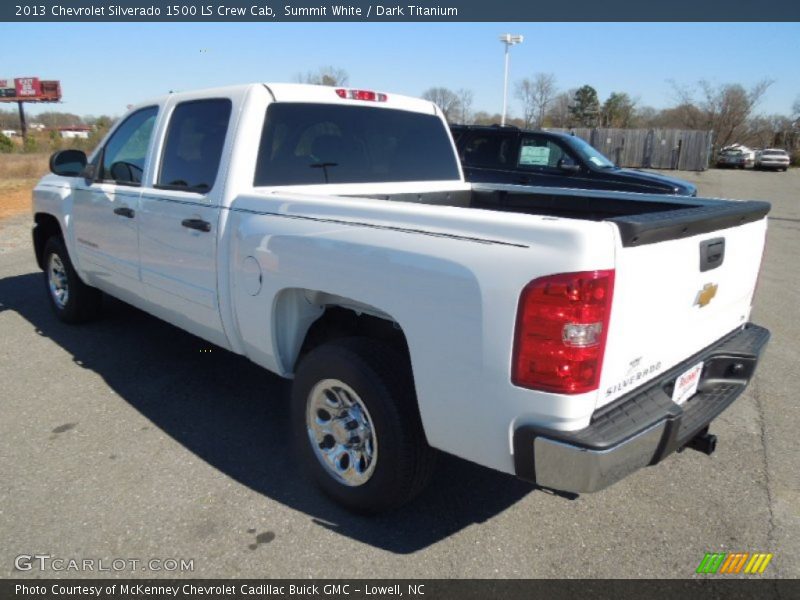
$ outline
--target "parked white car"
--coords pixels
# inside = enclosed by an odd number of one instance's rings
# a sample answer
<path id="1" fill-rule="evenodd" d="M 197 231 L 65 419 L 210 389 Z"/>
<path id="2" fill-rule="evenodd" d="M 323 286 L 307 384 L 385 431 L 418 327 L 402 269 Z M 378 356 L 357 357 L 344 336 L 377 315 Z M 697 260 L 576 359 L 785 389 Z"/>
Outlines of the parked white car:
<path id="1" fill-rule="evenodd" d="M 755 168 L 762 169 L 772 169 L 786 171 L 790 163 L 790 156 L 784 149 L 770 149 L 759 150 L 756 154 L 755 161 Z"/>
<path id="2" fill-rule="evenodd" d="M 302 461 L 324 491 L 350 509 L 377 512 L 409 501 L 430 478 L 435 448 L 566 493 L 597 491 L 685 446 L 711 454 L 716 443 L 707 426 L 746 389 L 770 332 L 748 322 L 766 233 L 768 204 L 658 195 L 465 183 L 443 113 L 432 102 L 366 90 L 283 84 L 254 84 L 163 96 L 135 106 L 88 158 L 76 149 L 57 152 L 34 192 L 34 248 L 52 310 L 66 324 L 96 317 L 105 292 L 292 380 L 292 425 Z"/>

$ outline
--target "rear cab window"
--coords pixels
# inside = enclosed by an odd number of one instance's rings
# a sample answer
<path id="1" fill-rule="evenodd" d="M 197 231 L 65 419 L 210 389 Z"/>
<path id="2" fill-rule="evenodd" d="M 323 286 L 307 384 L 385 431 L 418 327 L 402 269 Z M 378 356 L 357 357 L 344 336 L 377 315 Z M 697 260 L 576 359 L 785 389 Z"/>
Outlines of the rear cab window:
<path id="1" fill-rule="evenodd" d="M 374 107 L 289 102 L 272 104 L 268 107 L 258 155 L 254 182 L 255 186 L 307 185 L 333 183 L 365 183 L 460 180 L 460 173 L 447 129 L 437 115 Z"/>
<path id="2" fill-rule="evenodd" d="M 232 107 L 230 99 L 204 99 L 179 103 L 173 110 L 168 127 L 162 155 L 161 166 L 156 185 L 157 188 L 183 190 L 206 194 L 213 188 L 219 169 L 222 152 L 228 129 Z"/>

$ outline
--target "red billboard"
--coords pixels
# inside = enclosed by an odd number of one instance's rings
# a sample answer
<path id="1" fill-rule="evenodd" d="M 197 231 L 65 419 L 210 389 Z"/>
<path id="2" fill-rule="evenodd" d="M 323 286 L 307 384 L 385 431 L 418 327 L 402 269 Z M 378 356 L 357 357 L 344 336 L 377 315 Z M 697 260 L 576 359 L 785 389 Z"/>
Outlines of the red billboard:
<path id="1" fill-rule="evenodd" d="M 41 95 L 41 86 L 38 78 L 34 77 L 15 78 L 16 97 L 30 97 L 35 98 Z"/>
<path id="2" fill-rule="evenodd" d="M 37 77 L 22 77 L 18 78 L 10 78 L 0 79 L 0 102 L 4 101 L 8 102 L 12 101 L 49 102 L 59 101 L 61 97 L 60 81 L 54 80 L 41 80 Z"/>

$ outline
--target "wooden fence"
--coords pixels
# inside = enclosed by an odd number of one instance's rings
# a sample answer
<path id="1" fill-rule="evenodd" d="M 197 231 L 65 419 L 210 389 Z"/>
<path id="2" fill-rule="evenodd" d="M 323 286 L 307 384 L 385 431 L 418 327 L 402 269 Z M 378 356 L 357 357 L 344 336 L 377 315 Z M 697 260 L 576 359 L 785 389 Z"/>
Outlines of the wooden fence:
<path id="1" fill-rule="evenodd" d="M 588 142 L 619 166 L 624 167 L 688 170 L 701 171 L 708 168 L 712 150 L 713 132 L 709 131 L 666 129 L 640 129 L 580 128 L 568 129 L 550 128 L 546 130 L 573 134 Z"/>

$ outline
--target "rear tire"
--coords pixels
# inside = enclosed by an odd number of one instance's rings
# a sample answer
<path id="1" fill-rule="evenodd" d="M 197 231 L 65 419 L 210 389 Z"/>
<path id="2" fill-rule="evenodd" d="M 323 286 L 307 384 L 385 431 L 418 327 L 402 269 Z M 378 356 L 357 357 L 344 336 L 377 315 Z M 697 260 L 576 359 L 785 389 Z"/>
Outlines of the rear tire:
<path id="1" fill-rule="evenodd" d="M 376 513 L 396 508 L 410 501 L 425 487 L 432 473 L 435 455 L 426 442 L 414 395 L 413 380 L 407 359 L 387 344 L 370 339 L 353 337 L 327 343 L 311 351 L 300 363 L 292 388 L 292 425 L 298 450 L 307 471 L 324 493 L 348 509 L 360 513 Z"/>
<path id="2" fill-rule="evenodd" d="M 44 280 L 50 304 L 57 317 L 63 322 L 71 324 L 86 322 L 96 318 L 100 311 L 102 297 L 102 293 L 97 289 L 87 285 L 80 279 L 72 264 L 63 240 L 60 236 L 52 236 L 45 243 L 43 260 L 44 268 Z"/>

